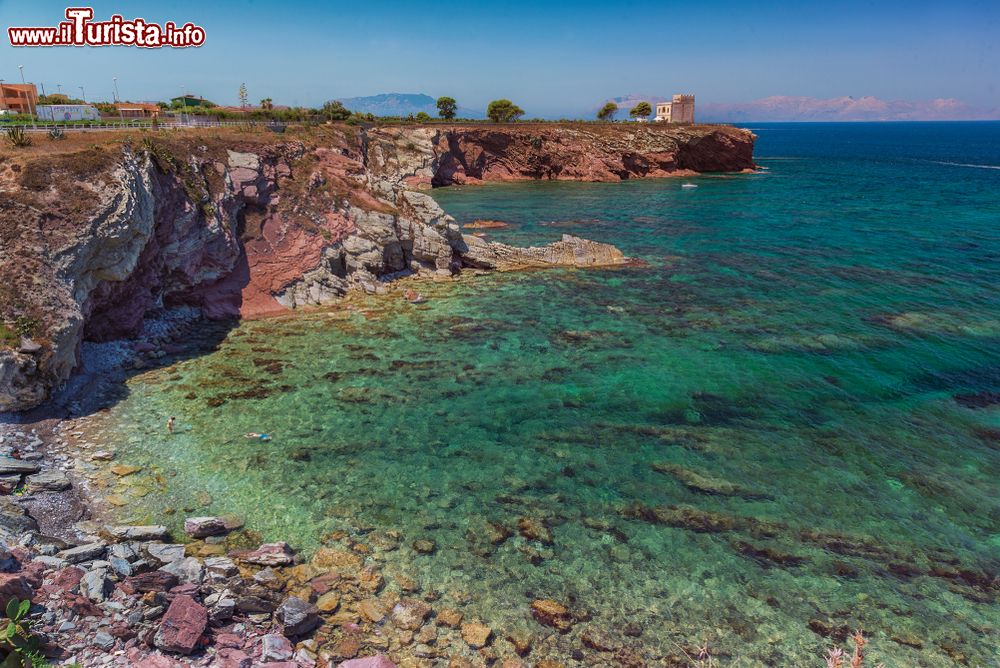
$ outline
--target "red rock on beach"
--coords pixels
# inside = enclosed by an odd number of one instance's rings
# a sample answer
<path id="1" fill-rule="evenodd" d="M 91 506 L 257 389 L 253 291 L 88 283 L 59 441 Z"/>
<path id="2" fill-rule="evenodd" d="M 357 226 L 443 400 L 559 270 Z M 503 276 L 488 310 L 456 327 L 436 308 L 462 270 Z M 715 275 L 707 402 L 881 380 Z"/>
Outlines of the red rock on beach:
<path id="1" fill-rule="evenodd" d="M 154 638 L 154 644 L 162 650 L 184 654 L 189 654 L 194 650 L 206 628 L 208 621 L 207 610 L 188 595 L 181 595 L 176 597 L 170 605 L 163 618 L 159 629 Z"/>
<path id="2" fill-rule="evenodd" d="M 385 655 L 380 654 L 373 656 L 348 660 L 339 664 L 338 668 L 397 668 L 395 664 Z"/>
<path id="3" fill-rule="evenodd" d="M 14 598 L 21 600 L 31 599 L 33 593 L 32 589 L 24 577 L 18 574 L 6 573 L 0 573 L 0 610 L 5 609 L 9 601 Z"/>

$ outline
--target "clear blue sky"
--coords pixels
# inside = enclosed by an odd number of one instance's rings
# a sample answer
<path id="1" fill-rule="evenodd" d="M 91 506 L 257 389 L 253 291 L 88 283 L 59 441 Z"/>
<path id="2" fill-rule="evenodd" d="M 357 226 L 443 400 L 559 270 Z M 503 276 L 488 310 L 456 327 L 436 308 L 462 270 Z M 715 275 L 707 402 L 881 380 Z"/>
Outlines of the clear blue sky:
<path id="1" fill-rule="evenodd" d="M 704 102 L 738 102 L 774 95 L 797 95 L 821 97 L 874 95 L 886 99 L 957 98 L 976 105 L 1000 107 L 1000 0 L 785 2 L 675 1 L 619 2 L 553 2 L 544 0 L 485 3 L 388 2 L 376 0 L 313 2 L 246 1 L 93 2 L 97 20 L 115 13 L 159 23 L 192 21 L 207 28 L 207 45 L 197 49 L 77 48 L 11 48 L 5 32 L 9 25 L 56 25 L 67 4 L 40 0 L 0 0 L 0 79 L 19 80 L 17 65 L 24 64 L 27 79 L 77 95 L 82 84 L 89 100 L 111 99 L 112 77 L 117 75 L 122 99 L 167 99 L 185 88 L 222 104 L 236 104 L 239 84 L 245 80 L 252 101 L 271 96 L 279 104 L 317 105 L 325 100 L 387 92 L 419 92 L 454 95 L 463 107 L 482 108 L 493 97 L 510 97 L 532 115 L 557 115 L 587 108 L 608 97 L 632 93 L 659 95 L 691 90 Z"/>

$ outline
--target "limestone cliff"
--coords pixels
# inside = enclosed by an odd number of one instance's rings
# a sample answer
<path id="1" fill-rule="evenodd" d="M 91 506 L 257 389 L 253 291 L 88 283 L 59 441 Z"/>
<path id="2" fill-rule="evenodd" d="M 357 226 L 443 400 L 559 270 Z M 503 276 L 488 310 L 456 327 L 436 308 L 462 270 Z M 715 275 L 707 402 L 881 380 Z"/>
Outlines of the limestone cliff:
<path id="1" fill-rule="evenodd" d="M 0 154 L 0 411 L 25 409 L 39 404 L 78 367 L 81 341 L 101 341 L 135 335 L 148 312 L 164 307 L 196 306 L 210 319 L 254 316 L 333 301 L 352 289 L 379 292 L 390 277 L 411 273 L 457 274 L 465 267 L 506 270 L 524 267 L 616 265 L 628 261 L 615 247 L 568 236 L 546 247 L 521 249 L 465 235 L 421 188 L 479 180 L 539 178 L 598 180 L 684 173 L 691 169 L 736 170 L 752 166 L 752 134 L 730 128 L 682 128 L 535 126 L 497 128 L 446 126 L 361 129 L 344 126 L 294 129 L 285 134 L 227 131 L 167 133 L 142 138 L 90 134 Z"/>

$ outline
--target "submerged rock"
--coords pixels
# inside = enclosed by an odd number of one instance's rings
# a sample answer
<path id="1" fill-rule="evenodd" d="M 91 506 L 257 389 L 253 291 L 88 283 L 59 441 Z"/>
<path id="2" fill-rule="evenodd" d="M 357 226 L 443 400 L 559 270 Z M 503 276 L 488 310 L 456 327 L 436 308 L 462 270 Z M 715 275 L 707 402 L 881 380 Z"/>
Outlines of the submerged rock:
<path id="1" fill-rule="evenodd" d="M 185 519 L 184 526 L 184 532 L 195 538 L 203 538 L 211 536 L 223 535 L 229 532 L 229 528 L 224 520 L 218 517 L 194 517 Z"/>
<path id="2" fill-rule="evenodd" d="M 572 620 L 566 607 L 555 601 L 547 599 L 540 599 L 534 601 L 531 605 L 531 612 L 533 617 L 540 623 L 544 625 L 549 626 L 563 633 L 567 632 L 572 626 Z"/>
<path id="3" fill-rule="evenodd" d="M 398 627 L 407 630 L 414 631 L 420 628 L 425 622 L 432 610 L 431 606 L 417 599 L 401 599 L 393 609 L 391 614 L 393 623 Z"/>
<path id="4" fill-rule="evenodd" d="M 653 463 L 652 468 L 657 471 L 672 476 L 688 488 L 697 492 L 725 496 L 737 496 L 749 499 L 769 499 L 769 495 L 749 490 L 724 479 L 705 475 L 678 465 L 669 463 Z"/>
<path id="5" fill-rule="evenodd" d="M 397 668 L 395 664 L 386 656 L 382 654 L 378 654 L 373 656 L 348 660 L 340 663 L 337 668 Z"/>
<path id="6" fill-rule="evenodd" d="M 461 625 L 461 634 L 464 641 L 471 647 L 475 649 L 481 648 L 487 645 L 492 635 L 492 630 L 489 626 L 476 622 L 466 623 Z"/>

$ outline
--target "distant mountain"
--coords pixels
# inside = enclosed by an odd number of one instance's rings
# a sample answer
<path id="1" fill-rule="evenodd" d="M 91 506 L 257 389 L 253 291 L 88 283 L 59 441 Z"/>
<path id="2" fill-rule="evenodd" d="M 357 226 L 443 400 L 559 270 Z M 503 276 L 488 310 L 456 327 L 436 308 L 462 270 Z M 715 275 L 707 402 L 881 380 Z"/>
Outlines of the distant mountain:
<path id="1" fill-rule="evenodd" d="M 930 120 L 989 120 L 1000 119 L 1000 110 L 977 107 L 952 98 L 917 101 L 887 101 L 871 96 L 857 98 L 849 96 L 826 99 L 807 97 L 775 96 L 749 102 L 732 104 L 706 103 L 696 103 L 696 118 L 703 121 L 714 122 L 777 121 L 907 121 Z"/>
<path id="2" fill-rule="evenodd" d="M 727 104 L 696 100 L 695 116 L 698 121 L 710 122 L 787 121 L 908 121 L 931 120 L 1000 120 L 1000 108 L 981 108 L 949 97 L 923 101 L 886 101 L 873 96 L 855 97 L 848 96 L 826 99 L 807 97 L 773 96 L 748 102 Z M 609 99 L 619 105 L 618 120 L 627 120 L 629 110 L 641 101 L 648 101 L 654 108 L 657 102 L 670 100 L 670 96 L 629 94 Z M 604 101 L 581 115 L 592 120 Z"/>
<path id="3" fill-rule="evenodd" d="M 340 98 L 341 103 L 349 110 L 361 113 L 371 113 L 378 116 L 406 116 L 423 112 L 437 118 L 436 98 L 425 94 L 385 93 L 369 96 L 346 98 Z M 485 117 L 484 112 L 459 107 L 457 113 L 458 118 L 480 119 Z"/>
<path id="4" fill-rule="evenodd" d="M 656 103 L 664 101 L 670 101 L 670 96 L 643 95 L 637 94 L 627 94 L 621 96 L 609 98 L 593 106 L 589 111 L 584 113 L 581 117 L 587 120 L 593 120 L 598 112 L 604 105 L 608 101 L 613 102 L 620 108 L 615 117 L 618 120 L 629 120 L 628 112 L 639 102 L 646 101 L 653 107 L 655 115 Z"/>

